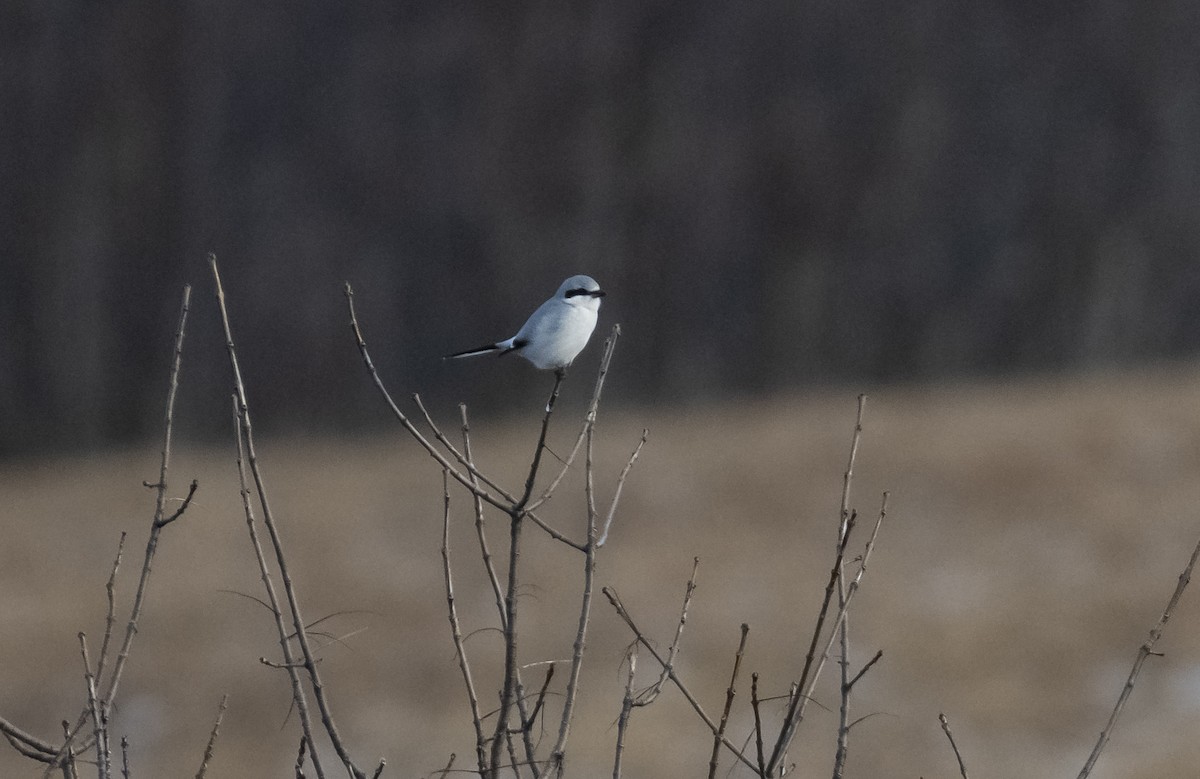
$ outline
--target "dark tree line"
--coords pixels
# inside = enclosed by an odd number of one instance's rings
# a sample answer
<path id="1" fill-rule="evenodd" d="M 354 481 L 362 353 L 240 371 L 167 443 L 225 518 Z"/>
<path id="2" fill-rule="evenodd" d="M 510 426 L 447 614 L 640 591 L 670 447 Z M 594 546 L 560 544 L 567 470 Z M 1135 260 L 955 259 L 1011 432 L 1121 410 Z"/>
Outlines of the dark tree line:
<path id="1" fill-rule="evenodd" d="M 509 331 L 568 274 L 588 271 L 610 290 L 600 326 L 620 320 L 626 400 L 687 400 L 845 380 L 886 380 L 1101 366 L 1192 354 L 1200 337 L 1200 218 L 1200 16 L 1193 3 L 837 2 L 398 3 L 16 2 L 0 11 L 0 453 L 138 438 L 159 424 L 154 408 L 181 284 L 196 283 L 198 357 L 185 369 L 200 429 L 224 428 L 225 389 L 203 261 L 210 249 L 221 258 L 260 417 L 282 427 L 366 425 L 370 401 L 346 332 L 340 281 L 354 282 L 378 360 L 408 387 L 484 403 L 539 382 L 523 365 L 447 369 L 436 356 Z"/>

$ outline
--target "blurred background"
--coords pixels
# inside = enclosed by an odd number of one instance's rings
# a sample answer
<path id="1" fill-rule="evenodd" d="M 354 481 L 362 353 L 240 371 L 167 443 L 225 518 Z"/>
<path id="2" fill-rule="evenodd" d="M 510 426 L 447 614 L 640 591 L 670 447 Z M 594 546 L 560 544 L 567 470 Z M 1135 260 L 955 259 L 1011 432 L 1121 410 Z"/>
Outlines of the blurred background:
<path id="1" fill-rule="evenodd" d="M 1114 2 L 1053 7 L 1018 2 L 958 3 L 917 0 L 906 3 L 508 3 L 498 8 L 479 3 L 6 3 L 1 18 L 0 226 L 0 447 L 5 453 L 140 440 L 158 424 L 143 408 L 155 402 L 180 287 L 190 281 L 207 297 L 206 253 L 217 253 L 233 293 L 233 313 L 263 405 L 258 419 L 293 428 L 361 426 L 369 392 L 350 370 L 341 282 L 355 284 L 380 364 L 423 392 L 459 391 L 463 366 L 444 367 L 436 357 L 508 333 L 569 274 L 587 271 L 611 291 L 604 319 L 625 326 L 629 400 L 681 402 L 844 381 L 924 379 L 1120 365 L 1194 353 L 1199 340 L 1200 50 L 1190 44 L 1200 26 L 1193 4 Z M 223 421 L 223 373 L 197 370 L 190 377 Z"/>
<path id="2" fill-rule="evenodd" d="M 254 690 L 250 711 L 233 702 L 225 776 L 281 775 L 291 763 L 286 688 L 255 661 L 272 650 L 266 619 L 224 589 L 257 590 L 240 520 L 229 440 L 228 372 L 205 256 L 218 255 L 264 457 L 277 478 L 315 614 L 361 608 L 371 629 L 330 662 L 348 724 L 368 750 L 417 775 L 471 750 L 440 598 L 437 470 L 399 443 L 352 345 L 341 284 L 350 281 L 374 360 L 398 397 L 419 390 L 450 425 L 460 400 L 471 404 L 495 467 L 516 481 L 548 379 L 515 360 L 443 364 L 440 355 L 511 334 L 568 274 L 590 273 L 608 290 L 595 340 L 573 371 L 563 416 L 581 407 L 604 333 L 623 326 L 606 407 L 615 413 L 604 460 L 614 473 L 645 426 L 653 436 L 627 494 L 630 530 L 609 549 L 627 603 L 651 609 L 665 641 L 693 554 L 707 554 L 716 567 L 690 670 L 718 709 L 739 621 L 776 626 L 757 668 L 785 689 L 821 590 L 856 393 L 872 394 L 861 510 L 870 515 L 883 488 L 895 494 L 896 529 L 878 554 L 881 591 L 861 597 L 885 660 L 859 775 L 955 775 L 935 717 L 944 706 L 984 777 L 1077 771 L 1194 541 L 1200 413 L 1194 402 L 1200 329 L 1200 13 L 1194 3 L 843 2 L 385 3 L 15 2 L 0 5 L 0 555 L 4 592 L 0 714 L 48 738 L 80 700 L 74 633 L 103 617 L 103 582 L 121 529 L 138 550 L 153 503 L 138 485 L 154 478 L 171 342 L 183 284 L 194 285 L 177 420 L 176 484 L 201 479 L 193 523 L 174 525 L 125 694 L 138 763 L 157 776 L 192 770 L 221 690 Z M 1168 660 L 1152 660 L 1132 725 L 1105 777 L 1183 775 L 1200 760 L 1191 733 L 1200 714 L 1195 608 Z M 606 765 L 618 703 L 623 627 L 605 615 L 581 738 L 588 768 Z M 635 754 L 640 777 L 707 763 L 707 746 L 691 715 L 676 706 Z M 548 549 L 540 607 L 561 614 L 553 596 L 578 574 Z M 830 738 L 814 737 L 800 758 L 826 770 Z M 0 776 L 37 774 L 10 750 L 0 752 Z M 570 641 L 543 622 L 546 658 Z"/>

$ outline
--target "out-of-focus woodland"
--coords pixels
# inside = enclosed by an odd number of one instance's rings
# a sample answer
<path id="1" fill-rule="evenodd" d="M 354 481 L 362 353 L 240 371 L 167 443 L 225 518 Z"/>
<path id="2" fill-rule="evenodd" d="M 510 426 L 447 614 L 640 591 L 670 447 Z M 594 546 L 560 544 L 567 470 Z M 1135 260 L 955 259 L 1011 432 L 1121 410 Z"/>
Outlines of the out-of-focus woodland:
<path id="1" fill-rule="evenodd" d="M 259 418 L 278 429 L 345 429 L 375 420 L 370 389 L 356 371 L 339 284 L 354 283 L 376 356 L 397 385 L 485 405 L 504 402 L 475 369 L 440 364 L 439 355 L 511 333 L 564 276 L 588 271 L 610 290 L 600 326 L 622 322 L 625 384 L 612 402 L 705 400 L 848 380 L 868 382 L 1100 367 L 1191 354 L 1200 340 L 1200 46 L 1200 13 L 1194 3 L 844 2 L 391 3 L 17 2 L 0 13 L 0 454 L 144 439 L 158 431 L 161 382 L 180 285 L 192 280 L 207 305 L 206 253 L 214 250 L 225 267 Z M 195 318 L 190 385 L 196 431 L 226 431 L 226 383 L 212 312 Z M 489 367 L 489 380 L 540 387 L 532 371 Z"/>

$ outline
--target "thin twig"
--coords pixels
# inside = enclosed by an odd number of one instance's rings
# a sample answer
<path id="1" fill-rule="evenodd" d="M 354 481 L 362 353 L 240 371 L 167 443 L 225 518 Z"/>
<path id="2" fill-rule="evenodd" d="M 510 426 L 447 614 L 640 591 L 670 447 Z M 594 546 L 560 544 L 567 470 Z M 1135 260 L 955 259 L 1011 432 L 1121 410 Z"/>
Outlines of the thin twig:
<path id="1" fill-rule="evenodd" d="M 854 677 L 850 679 L 847 685 L 851 688 L 870 670 L 872 666 L 878 662 L 882 658 L 883 650 L 878 650 L 875 654 Z"/>
<path id="2" fill-rule="evenodd" d="M 635 705 L 640 707 L 650 705 L 656 699 L 674 667 L 675 660 L 680 649 L 682 634 L 687 621 L 689 607 L 695 590 L 700 557 L 694 557 L 692 570 L 687 583 L 678 621 L 676 625 L 676 630 L 668 651 L 665 664 L 661 668 L 659 676 L 655 683 L 640 692 Z"/>
<path id="3" fill-rule="evenodd" d="M 611 501 L 605 520 L 602 532 L 595 546 L 600 547 L 606 543 L 610 529 L 623 488 L 626 479 L 630 471 L 636 462 L 647 440 L 648 434 L 648 429 L 643 429 L 641 437 L 637 445 L 619 474 L 616 483 L 614 495 Z"/>
<path id="4" fill-rule="evenodd" d="M 196 775 L 195 779 L 204 779 L 208 766 L 213 754 L 215 744 L 227 705 L 228 694 L 222 696 L 219 706 L 217 715 L 212 728 L 210 734 L 203 756 L 201 765 Z"/>
<path id="5" fill-rule="evenodd" d="M 960 774 L 963 779 L 969 779 L 967 770 L 961 754 L 952 734 L 950 728 L 948 721 L 944 713 L 939 713 L 939 720 L 952 748 L 958 763 Z"/>
<path id="6" fill-rule="evenodd" d="M 546 448 L 545 442 L 554 407 L 562 384 L 565 379 L 566 371 L 560 368 L 554 371 L 555 380 L 552 390 L 546 405 L 538 439 L 521 498 L 513 504 L 513 511 L 522 511 L 529 502 L 540 467 L 542 456 Z"/>
<path id="7" fill-rule="evenodd" d="M 858 397 L 856 418 L 847 465 L 844 472 L 839 512 L 839 526 L 836 559 L 809 646 L 797 691 L 791 700 L 767 765 L 767 775 L 774 776 L 803 718 L 803 711 L 822 669 L 830 647 L 844 621 L 852 592 L 843 590 L 842 568 L 845 552 L 855 521 L 855 513 L 849 508 L 854 466 L 861 438 L 866 396 L 861 394 Z M 834 588 L 839 594 L 838 610 L 828 644 L 814 670 L 814 652 L 820 637 Z"/>
<path id="8" fill-rule="evenodd" d="M 652 644 L 638 628 L 614 591 L 608 587 L 604 587 L 601 591 L 633 633 L 638 643 L 647 649 L 663 669 L 667 669 L 667 675 L 712 733 L 720 738 L 722 744 L 728 748 L 743 764 L 756 771 L 754 763 L 749 760 L 738 747 L 723 736 L 719 736 L 719 727 L 707 714 L 691 692 L 677 675 L 666 659 L 659 654 Z"/>
<path id="9" fill-rule="evenodd" d="M 260 578 L 264 585 L 284 660 L 281 666 L 288 671 L 293 701 L 298 711 L 302 730 L 302 743 L 313 744 L 313 765 L 319 779 L 324 777 L 323 769 L 316 751 L 313 736 L 312 720 L 305 691 L 298 670 L 299 664 L 296 660 L 289 639 L 289 632 L 284 622 L 283 614 L 262 545 L 259 539 L 246 471 L 246 456 L 241 415 L 237 393 L 232 395 L 237 451 L 237 465 L 240 487 L 240 495 L 249 535 L 259 568 Z M 304 750 L 302 745 L 297 764 L 297 775 L 302 776 Z M 266 658 L 260 658 L 260 662 L 266 663 Z"/>
<path id="10" fill-rule="evenodd" d="M 621 333 L 620 325 L 615 324 L 605 342 L 599 368 L 587 414 L 579 435 L 568 457 L 563 463 L 563 467 L 557 476 L 552 479 L 539 498 L 528 505 L 528 510 L 532 511 L 551 498 L 558 485 L 565 476 L 575 459 L 586 436 L 589 427 L 593 425 L 598 411 L 599 402 L 607 376 L 617 341 Z"/>
<path id="11" fill-rule="evenodd" d="M 756 746 L 757 773 L 759 777 L 766 777 L 760 706 L 758 694 L 758 684 L 759 676 L 756 672 L 752 674 L 751 701 L 754 718 L 754 734 Z"/>
<path id="12" fill-rule="evenodd" d="M 800 681 L 794 686 L 784 720 L 767 765 L 767 775 L 773 776 L 787 749 L 803 714 L 803 709 L 809 697 L 810 677 L 815 684 L 829 647 L 836 636 L 836 627 L 830 634 L 826 650 L 821 656 L 821 663 L 817 663 L 817 649 L 841 569 L 845 553 L 845 546 L 856 523 L 856 515 L 852 512 L 848 519 L 845 532 L 839 545 L 807 651 Z M 816 663 L 816 673 L 812 672 Z"/>
<path id="13" fill-rule="evenodd" d="M 290 575 L 280 536 L 271 508 L 257 458 L 247 396 L 236 353 L 224 293 L 214 254 L 210 254 L 209 259 L 215 285 L 217 298 L 238 404 L 241 433 L 244 439 L 247 459 L 262 512 L 262 519 L 271 541 L 300 650 L 325 730 L 340 760 L 355 779 L 366 779 L 365 775 L 353 762 L 344 744 L 331 712 L 324 690 L 323 684 L 305 632 L 297 594 Z M 314 747 L 312 755 L 315 767 L 317 757 L 314 743 L 309 744 Z"/>
<path id="14" fill-rule="evenodd" d="M 583 574 L 583 584 L 580 611 L 558 737 L 551 754 L 551 763 L 558 777 L 563 776 L 566 745 L 573 716 L 590 617 L 598 543 L 597 512 L 595 506 L 594 467 L 593 453 L 596 410 L 594 406 L 588 413 L 586 422 L 585 491 L 587 510 L 587 538 Z M 610 513 L 610 520 L 620 493 L 620 485 L 628 471 L 628 467 L 623 470 Z M 640 449 L 640 444 L 630 462 L 630 467 Z M 611 349 L 606 349 L 606 357 L 611 358 Z"/>
<path id="15" fill-rule="evenodd" d="M 735 694 L 735 687 L 744 654 L 749 628 L 744 622 L 741 626 L 741 634 L 730 680 L 726 693 L 726 699 L 718 727 L 718 731 L 714 736 L 714 741 L 710 761 L 708 779 L 715 779 L 719 761 L 721 742 L 724 735 Z"/>
<path id="16" fill-rule="evenodd" d="M 306 736 L 301 736 L 295 767 L 296 779 L 306 779 L 303 770 L 307 746 L 310 742 Z"/>
<path id="17" fill-rule="evenodd" d="M 178 386 L 186 324 L 190 307 L 190 285 L 184 285 L 180 313 L 174 339 L 174 345 L 164 419 L 164 441 L 161 456 L 159 478 L 156 484 L 149 486 L 157 490 L 156 505 L 141 572 L 123 641 L 106 685 L 101 679 L 97 679 L 97 693 L 101 719 L 106 720 L 115 697 L 124 667 L 127 661 L 144 603 L 153 560 L 162 526 L 161 521 L 165 513 L 167 482 L 173 426 L 173 412 Z M 73 742 L 90 714 L 86 707 L 65 736 L 62 746 L 58 748 L 43 773 L 43 779 L 47 779 L 52 772 L 72 750 Z"/>
<path id="18" fill-rule="evenodd" d="M 629 647 L 626 653 L 626 660 L 628 669 L 621 710 L 618 720 L 614 762 L 613 779 L 620 779 L 625 736 L 630 716 L 634 706 L 634 699 L 633 686 L 636 672 L 637 652 L 637 644 L 636 642 Z"/>
<path id="19" fill-rule="evenodd" d="M 499 509 L 508 512 L 511 508 L 511 502 L 505 502 L 473 483 L 470 477 L 459 470 L 444 456 L 438 448 L 423 435 L 397 405 L 379 376 L 369 352 L 356 316 L 354 305 L 353 291 L 349 283 L 345 283 L 344 289 L 350 316 L 350 326 L 361 356 L 370 376 L 390 410 L 404 428 L 453 478 L 479 498 Z"/>
<path id="20" fill-rule="evenodd" d="M 522 726 L 521 730 L 525 733 L 529 733 L 539 714 L 542 711 L 549 686 L 554 675 L 558 663 L 550 661 L 541 687 L 535 699 L 534 707 L 527 717 L 523 717 Z"/>
<path id="21" fill-rule="evenodd" d="M 412 399 L 422 414 L 427 424 L 437 440 L 466 468 L 473 482 L 481 482 L 492 488 L 498 494 L 510 503 L 515 503 L 515 498 L 483 473 L 478 471 L 468 453 L 459 451 L 441 431 L 424 405 L 419 394 L 413 393 Z"/>
<path id="22" fill-rule="evenodd" d="M 1192 572 L 1200 556 L 1200 541 L 1192 552 L 1187 564 L 1178 577 L 1176 586 L 1162 614 L 1146 640 L 1140 647 L 1128 677 L 1105 726 L 1077 779 L 1085 779 L 1090 774 L 1107 743 L 1122 711 L 1131 693 L 1144 664 L 1149 657 L 1158 654 L 1153 651 L 1191 578 Z"/>
<path id="23" fill-rule="evenodd" d="M 441 779 L 445 779 L 445 778 L 450 772 L 456 759 L 456 754 L 452 752 L 449 759 L 444 769 L 440 773 Z"/>
<path id="24" fill-rule="evenodd" d="M 115 622 L 115 581 L 122 558 L 127 533 L 123 530 L 120 535 L 118 546 L 109 577 L 106 583 L 106 592 L 107 606 L 105 624 L 105 630 L 97 663 L 96 678 L 103 678 L 109 650 L 112 633 Z"/>
<path id="25" fill-rule="evenodd" d="M 476 533 L 485 570 L 494 595 L 499 618 L 503 627 L 506 616 L 503 603 L 503 592 L 495 568 L 492 555 L 486 538 L 483 501 L 477 494 L 472 493 Z M 469 467 L 473 484 L 475 484 L 475 475 L 467 408 L 466 404 L 460 404 L 461 428 L 463 443 L 463 453 Z"/>
<path id="26" fill-rule="evenodd" d="M 491 767 L 493 772 L 497 771 L 502 739 L 508 741 L 509 718 L 519 682 L 516 654 L 517 648 L 516 597 L 522 521 L 526 517 L 525 507 L 531 497 L 545 449 L 548 430 L 557 398 L 566 374 L 565 370 L 560 368 L 554 371 L 555 381 L 546 405 L 537 443 L 521 497 L 508 511 L 510 518 L 510 548 L 508 578 L 505 594 L 506 625 L 505 630 L 505 663 L 504 678 L 495 734 L 491 752 Z M 536 763 L 530 762 L 535 778 L 541 775 Z"/>
<path id="27" fill-rule="evenodd" d="M 839 692 L 840 703 L 833 779 L 842 779 L 848 753 L 850 700 L 852 689 L 849 679 L 850 645 L 849 634 L 849 614 L 844 613 L 838 631 L 840 648 L 839 673 L 840 677 Z M 854 466 L 862 432 L 862 416 L 867 396 L 859 394 L 858 409 L 850 453 L 844 474 L 838 528 L 837 546 L 843 545 L 843 537 L 848 531 L 848 521 L 850 514 L 850 497 Z M 847 585 L 843 565 L 837 578 L 838 607 L 840 612 L 846 611 Z"/>
<path id="28" fill-rule="evenodd" d="M 110 760 L 108 744 L 107 723 L 103 715 L 103 708 L 97 697 L 97 685 L 91 666 L 87 645 L 85 633 L 79 631 L 78 636 L 84 668 L 87 693 L 87 699 L 93 721 L 98 775 L 99 779 L 105 779 L 109 776 Z"/>
<path id="29" fill-rule="evenodd" d="M 122 756 L 122 773 L 123 779 L 130 779 L 130 774 L 128 756 L 128 749 L 129 741 L 127 736 L 122 736 L 120 744 Z"/>
<path id="30" fill-rule="evenodd" d="M 485 775 L 488 767 L 485 737 L 481 721 L 477 696 L 469 663 L 466 654 L 456 610 L 450 559 L 449 522 L 450 497 L 447 472 L 443 468 L 443 528 L 442 547 L 443 569 L 452 639 L 467 692 L 472 721 L 476 736 L 476 752 L 480 775 Z"/>

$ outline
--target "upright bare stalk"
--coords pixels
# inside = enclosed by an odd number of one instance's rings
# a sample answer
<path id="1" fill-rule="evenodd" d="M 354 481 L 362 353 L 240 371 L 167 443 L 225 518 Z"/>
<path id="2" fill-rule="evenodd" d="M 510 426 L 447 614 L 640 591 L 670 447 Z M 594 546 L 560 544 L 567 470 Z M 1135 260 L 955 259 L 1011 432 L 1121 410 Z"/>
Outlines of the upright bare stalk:
<path id="1" fill-rule="evenodd" d="M 257 532 L 255 515 L 248 485 L 244 436 L 238 399 L 235 392 L 232 396 L 240 495 L 248 531 L 274 622 L 283 660 L 282 665 L 290 680 L 292 696 L 298 712 L 302 730 L 302 744 L 306 743 L 312 752 L 313 766 L 318 778 L 323 779 L 324 774 L 313 736 L 312 718 L 299 669 L 290 640 L 290 632 L 284 621 L 284 614 L 270 572 L 270 568 Z"/>
<path id="2" fill-rule="evenodd" d="M 744 622 L 741 626 L 740 639 L 729 684 L 726 693 L 726 699 L 716 734 L 714 734 L 714 741 L 710 759 L 710 765 L 708 779 L 715 779 L 719 763 L 721 741 L 724 735 L 732 705 L 736 692 L 735 687 L 740 670 L 745 649 L 749 628 Z"/>
<path id="3" fill-rule="evenodd" d="M 222 286 L 215 255 L 210 254 L 209 259 L 215 285 L 218 304 L 239 407 L 239 415 L 249 464 L 263 516 L 263 521 L 271 540 L 301 655 L 301 661 L 307 673 L 325 730 L 341 762 L 354 779 L 366 779 L 366 774 L 355 765 L 345 746 L 332 714 L 302 616 L 295 587 L 289 572 L 281 538 L 271 509 L 257 460 L 247 397 L 237 358 Z M 311 744 L 314 760 L 316 756 L 315 745 Z"/>
<path id="4" fill-rule="evenodd" d="M 846 549 L 855 519 L 855 514 L 849 507 L 849 499 L 855 461 L 862 431 L 862 420 L 866 396 L 861 394 L 858 399 L 858 407 L 847 467 L 843 475 L 843 484 L 839 518 L 839 531 L 835 562 L 809 646 L 799 684 L 791 697 L 783 723 L 766 767 L 767 776 L 774 776 L 794 737 L 805 707 L 822 669 L 832 643 L 845 619 L 850 596 L 844 589 L 842 568 Z M 839 597 L 833 628 L 824 651 L 817 660 L 815 653 L 833 592 L 836 587 Z"/>
<path id="5" fill-rule="evenodd" d="M 839 719 L 833 779 L 842 779 L 848 748 L 849 726 L 849 710 L 851 686 L 849 679 L 849 620 L 847 612 L 843 617 L 839 631 L 840 657 L 839 663 L 840 679 L 839 689 L 840 693 Z M 854 466 L 862 432 L 862 420 L 866 397 L 860 393 L 852 443 L 843 479 L 838 535 L 838 545 L 843 545 L 850 513 L 850 497 Z M 846 584 L 843 568 L 837 577 L 838 610 L 846 612 Z"/>
<path id="6" fill-rule="evenodd" d="M 156 490 L 155 509 L 136 591 L 122 642 L 106 682 L 96 673 L 96 705 L 94 713 L 87 706 L 71 726 L 66 729 L 63 744 L 46 759 L 44 752 L 34 758 L 48 763 L 42 777 L 46 779 L 55 768 L 63 767 L 73 752 L 73 743 L 89 716 L 99 715 L 101 722 L 107 722 L 132 645 L 146 597 L 154 558 L 162 529 L 183 515 L 189 506 L 198 486 L 194 479 L 191 483 L 188 494 L 170 516 L 166 514 L 168 484 L 167 479 L 170 460 L 174 407 L 178 388 L 186 324 L 190 307 L 190 286 L 185 285 L 175 334 L 164 420 L 164 433 L 158 481 L 154 485 L 146 482 L 145 486 Z M 112 602 L 110 589 L 109 616 L 106 620 L 106 633 L 96 667 L 103 670 L 108 664 L 109 641 L 112 627 L 111 615 Z M 111 584 L 119 564 L 119 552 L 110 579 Z M 6 730 L 5 734 L 16 746 L 16 736 Z M 35 748 L 40 745 L 26 741 L 26 746 Z"/>
<path id="7" fill-rule="evenodd" d="M 477 695 L 469 663 L 466 654 L 456 609 L 450 556 L 450 536 L 449 532 L 450 498 L 448 483 L 450 477 L 443 469 L 443 524 L 442 547 L 443 569 L 452 639 L 468 696 L 468 701 L 476 737 L 476 752 L 480 773 L 487 771 L 486 739 L 483 730 Z"/>

